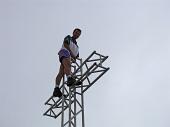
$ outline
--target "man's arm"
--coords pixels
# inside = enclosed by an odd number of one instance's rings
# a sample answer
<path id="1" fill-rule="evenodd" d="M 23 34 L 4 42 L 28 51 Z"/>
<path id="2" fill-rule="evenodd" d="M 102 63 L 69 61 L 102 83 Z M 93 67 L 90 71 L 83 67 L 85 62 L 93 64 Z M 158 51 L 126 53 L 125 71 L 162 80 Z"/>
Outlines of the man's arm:
<path id="1" fill-rule="evenodd" d="M 64 43 L 63 41 L 64 46 L 68 51 L 69 49 L 70 54 L 73 59 L 76 59 L 76 56 L 73 55 L 72 51 L 71 51 L 69 46 L 70 42 L 70 38 L 69 34 L 66 38 L 65 36 Z"/>
<path id="2" fill-rule="evenodd" d="M 78 55 L 77 54 L 76 59 L 79 58 L 79 52 Z"/>
<path id="3" fill-rule="evenodd" d="M 70 54 L 72 58 L 76 58 L 73 54 L 71 50 L 70 49 L 68 44 L 64 42 L 64 46 L 68 51 L 69 49 Z"/>

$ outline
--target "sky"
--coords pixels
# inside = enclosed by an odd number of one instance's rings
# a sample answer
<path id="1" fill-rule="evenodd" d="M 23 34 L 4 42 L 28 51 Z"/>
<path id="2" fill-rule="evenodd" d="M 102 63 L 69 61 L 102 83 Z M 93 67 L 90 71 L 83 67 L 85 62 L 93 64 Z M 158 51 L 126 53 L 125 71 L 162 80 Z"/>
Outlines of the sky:
<path id="1" fill-rule="evenodd" d="M 72 30 L 77 27 L 82 28 L 82 36 L 77 40 L 80 48 L 80 56 L 83 60 L 94 50 L 104 55 L 110 56 L 104 65 L 111 69 L 85 93 L 85 125 L 88 127 L 146 127 L 170 127 L 170 66 L 170 1 L 166 0 L 28 0 L 0 0 L 0 65 L 0 98 L 1 102 L 0 107 L 0 127 L 60 127 L 60 119 L 55 119 L 43 116 L 43 114 L 48 108 L 43 104 L 51 95 L 53 91 L 55 80 L 59 67 L 58 52 L 61 47 L 63 39 L 66 35 L 72 34 Z"/>

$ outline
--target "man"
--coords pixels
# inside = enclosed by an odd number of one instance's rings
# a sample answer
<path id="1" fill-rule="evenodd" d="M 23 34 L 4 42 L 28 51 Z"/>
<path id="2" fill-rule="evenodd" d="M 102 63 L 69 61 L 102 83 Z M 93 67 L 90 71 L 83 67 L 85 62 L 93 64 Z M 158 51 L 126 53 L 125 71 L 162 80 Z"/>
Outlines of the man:
<path id="1" fill-rule="evenodd" d="M 72 37 L 69 35 L 64 38 L 64 41 L 61 49 L 58 53 L 59 57 L 60 64 L 61 62 L 59 72 L 56 78 L 55 86 L 53 94 L 54 97 L 59 97 L 59 99 L 62 95 L 61 91 L 60 91 L 59 87 L 61 80 L 65 73 L 67 77 L 67 86 L 71 86 L 76 82 L 75 78 L 71 75 L 71 59 L 74 62 L 79 56 L 79 47 L 78 47 L 76 39 L 78 39 L 81 34 L 81 30 L 78 28 L 74 29 L 73 32 Z"/>

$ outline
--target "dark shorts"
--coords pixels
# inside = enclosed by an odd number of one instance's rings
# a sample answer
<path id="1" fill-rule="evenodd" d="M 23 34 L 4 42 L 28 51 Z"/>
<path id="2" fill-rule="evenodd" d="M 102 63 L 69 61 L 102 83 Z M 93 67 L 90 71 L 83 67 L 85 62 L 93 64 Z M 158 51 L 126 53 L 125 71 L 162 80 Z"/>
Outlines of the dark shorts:
<path id="1" fill-rule="evenodd" d="M 65 58 L 70 58 L 71 56 L 69 51 L 65 49 L 61 49 L 58 53 L 59 56 L 59 60 L 62 64 L 62 60 Z"/>

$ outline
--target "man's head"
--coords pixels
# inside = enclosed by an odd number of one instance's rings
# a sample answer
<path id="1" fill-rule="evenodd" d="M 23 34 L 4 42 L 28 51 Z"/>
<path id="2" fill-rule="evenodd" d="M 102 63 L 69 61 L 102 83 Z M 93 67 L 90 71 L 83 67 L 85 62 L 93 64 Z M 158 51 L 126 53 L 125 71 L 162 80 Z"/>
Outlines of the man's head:
<path id="1" fill-rule="evenodd" d="M 79 37 L 81 34 L 81 30 L 79 28 L 75 28 L 73 32 L 73 38 L 75 39 L 79 38 Z"/>

